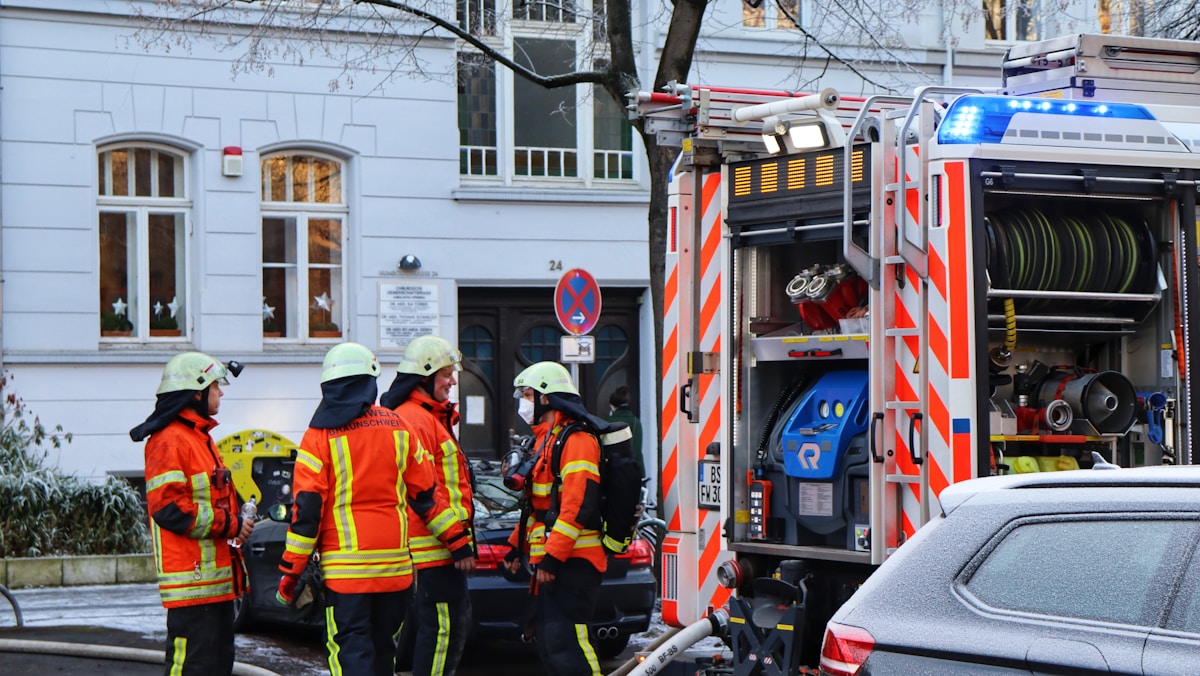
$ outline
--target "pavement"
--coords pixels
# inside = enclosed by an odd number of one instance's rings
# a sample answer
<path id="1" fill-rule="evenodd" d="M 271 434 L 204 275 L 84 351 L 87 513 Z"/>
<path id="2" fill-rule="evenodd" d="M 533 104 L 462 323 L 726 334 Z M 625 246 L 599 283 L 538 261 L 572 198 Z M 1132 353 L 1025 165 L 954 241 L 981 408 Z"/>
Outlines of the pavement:
<path id="1" fill-rule="evenodd" d="M 5 674 L 89 674 L 121 676 L 162 673 L 166 616 L 154 584 L 133 584 L 19 589 L 11 592 L 21 609 L 25 626 L 16 626 L 15 613 L 6 599 L 0 597 L 0 671 Z M 237 636 L 237 658 L 239 662 L 280 674 L 303 676 L 327 673 L 322 642 L 310 633 L 281 630 L 277 632 Z M 62 653 L 76 645 L 97 646 L 102 650 L 110 647 L 146 651 L 143 655 L 154 662 L 127 659 L 68 656 Z M 48 646 L 52 654 L 12 651 L 12 641 L 63 643 L 63 647 Z"/>

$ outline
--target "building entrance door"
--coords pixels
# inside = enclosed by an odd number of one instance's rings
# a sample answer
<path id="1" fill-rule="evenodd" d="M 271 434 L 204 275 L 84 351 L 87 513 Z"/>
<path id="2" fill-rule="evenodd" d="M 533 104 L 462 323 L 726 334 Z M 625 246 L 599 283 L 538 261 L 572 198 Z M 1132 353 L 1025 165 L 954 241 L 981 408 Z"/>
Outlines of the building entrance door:
<path id="1" fill-rule="evenodd" d="M 498 459 L 508 450 L 510 430 L 518 434 L 530 434 L 529 427 L 517 417 L 512 382 L 516 375 L 531 363 L 544 360 L 560 361 L 560 338 L 564 333 L 556 318 L 553 306 L 553 288 L 477 288 L 463 287 L 458 291 L 459 327 L 458 345 L 464 356 L 464 369 L 459 375 L 460 445 L 472 457 Z M 607 416 L 609 395 L 618 387 L 625 384 L 635 399 L 639 396 L 639 310 L 643 289 L 604 288 L 601 319 L 591 334 L 596 338 L 596 362 L 579 365 L 579 389 L 585 406 L 596 415 Z"/>

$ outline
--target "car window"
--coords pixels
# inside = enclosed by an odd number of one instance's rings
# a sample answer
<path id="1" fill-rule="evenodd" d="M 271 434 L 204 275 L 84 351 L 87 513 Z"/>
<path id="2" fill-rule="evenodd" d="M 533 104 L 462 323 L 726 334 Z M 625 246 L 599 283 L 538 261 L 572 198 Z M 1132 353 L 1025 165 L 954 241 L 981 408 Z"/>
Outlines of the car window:
<path id="1" fill-rule="evenodd" d="M 969 577 L 964 586 L 979 600 L 993 608 L 1146 626 L 1156 625 L 1188 545 L 1195 536 L 1196 523 L 1173 520 L 1098 519 L 1077 521 L 1045 521 L 1025 523 L 1007 531 Z"/>
<path id="2" fill-rule="evenodd" d="M 1170 630 L 1200 634 L 1200 552 L 1194 552 L 1180 588 L 1179 594 L 1164 626 Z"/>

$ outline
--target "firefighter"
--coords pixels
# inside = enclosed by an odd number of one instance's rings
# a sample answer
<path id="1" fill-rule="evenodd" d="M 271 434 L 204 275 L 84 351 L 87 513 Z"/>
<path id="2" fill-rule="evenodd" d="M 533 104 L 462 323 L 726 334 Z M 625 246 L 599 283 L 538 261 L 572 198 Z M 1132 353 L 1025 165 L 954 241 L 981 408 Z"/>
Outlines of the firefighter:
<path id="1" fill-rule="evenodd" d="M 240 551 L 230 546 L 229 539 L 246 540 L 253 528 L 253 520 L 240 517 L 230 470 L 225 467 L 209 432 L 214 428 L 228 374 L 239 375 L 243 366 L 236 361 L 225 365 L 202 352 L 184 352 L 169 360 L 163 370 L 154 412 L 129 434 L 137 443 L 149 436 L 145 449 L 145 474 L 147 502 L 160 596 L 167 611 L 166 675 L 198 675 L 231 674 L 234 666 L 234 602 L 249 586 Z"/>
<path id="2" fill-rule="evenodd" d="M 473 517 L 473 482 L 470 466 L 452 431 L 459 420 L 455 404 L 449 400 L 451 388 L 456 384 L 455 372 L 460 369 L 461 355 L 455 347 L 440 337 L 427 335 L 416 338 L 407 346 L 391 387 L 380 399 L 381 406 L 394 410 L 406 421 L 421 443 L 433 456 L 438 491 L 470 536 Z M 409 511 L 409 549 L 418 574 L 415 596 L 405 618 L 400 641 L 400 655 L 412 654 L 412 673 L 416 676 L 441 676 L 454 673 L 461 657 L 470 628 L 471 611 L 468 594 L 466 574 L 475 569 L 474 547 L 459 549 L 464 555 L 456 559 L 446 545 L 433 535 L 418 516 Z"/>
<path id="3" fill-rule="evenodd" d="M 600 666 L 588 634 L 607 560 L 598 529 L 600 501 L 599 467 L 600 448 L 593 434 L 577 433 L 567 437 L 558 465 L 559 491 L 553 491 L 556 479 L 552 458 L 556 437 L 568 423 L 588 416 L 569 374 L 561 364 L 546 361 L 532 364 L 514 379 L 518 413 L 534 430 L 536 460 L 525 491 L 533 510 L 523 518 L 508 540 L 513 549 L 504 560 L 509 573 L 517 573 L 524 555 L 536 571 L 531 587 L 534 594 L 535 628 L 539 653 L 545 669 L 556 676 L 599 675 Z"/>
<path id="4" fill-rule="evenodd" d="M 318 552 L 325 585 L 325 616 L 330 674 L 393 676 L 396 637 L 403 619 L 413 580 L 406 509 L 412 508 L 457 557 L 469 545 L 469 537 L 446 503 L 437 499 L 432 459 L 396 413 L 375 404 L 380 367 L 373 353 L 363 345 L 347 342 L 332 347 L 325 355 L 321 379 L 322 399 L 298 448 L 293 481 L 294 508 L 283 557 L 277 601 L 288 606 L 294 601 L 297 581 L 314 550 Z"/>

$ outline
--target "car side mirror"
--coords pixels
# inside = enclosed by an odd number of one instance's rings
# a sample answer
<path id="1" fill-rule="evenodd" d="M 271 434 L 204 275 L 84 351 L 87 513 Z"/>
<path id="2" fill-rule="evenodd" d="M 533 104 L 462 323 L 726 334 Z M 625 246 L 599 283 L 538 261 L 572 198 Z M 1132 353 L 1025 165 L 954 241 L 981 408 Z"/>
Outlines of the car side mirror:
<path id="1" fill-rule="evenodd" d="M 271 520 L 279 522 L 289 522 L 291 518 L 291 509 L 292 505 L 288 503 L 277 503 L 269 509 L 268 515 Z"/>

